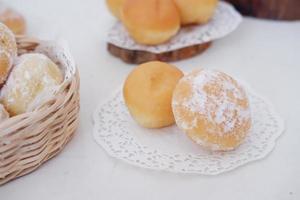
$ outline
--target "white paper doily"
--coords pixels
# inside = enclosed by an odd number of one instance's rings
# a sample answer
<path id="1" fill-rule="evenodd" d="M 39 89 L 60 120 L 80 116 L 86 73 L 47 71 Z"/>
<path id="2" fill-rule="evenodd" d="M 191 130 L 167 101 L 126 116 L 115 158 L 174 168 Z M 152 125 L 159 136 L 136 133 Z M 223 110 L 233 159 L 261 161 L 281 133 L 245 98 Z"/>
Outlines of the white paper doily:
<path id="1" fill-rule="evenodd" d="M 276 139 L 284 132 L 284 122 L 274 110 L 271 104 L 266 99 L 255 93 L 249 86 L 245 86 L 249 97 L 253 121 L 252 128 L 250 133 L 242 145 L 233 151 L 225 152 L 211 152 L 203 149 L 194 143 L 180 130 L 175 125 L 173 126 L 161 129 L 146 129 L 139 126 L 132 119 L 124 103 L 121 90 L 113 97 L 108 101 L 97 108 L 94 114 L 94 126 L 93 135 L 96 142 L 104 148 L 107 152 L 111 156 L 122 160 L 130 164 L 141 167 L 156 170 L 161 170 L 179 173 L 191 173 L 207 175 L 214 175 L 229 171 L 253 161 L 261 159 L 271 152 L 275 145 Z"/>
<path id="2" fill-rule="evenodd" d="M 197 25 L 185 27 L 181 28 L 178 34 L 171 39 L 168 43 L 163 44 L 154 46 L 150 46 L 138 44 L 131 38 L 126 30 L 122 24 L 123 23 L 118 22 L 113 26 L 109 32 L 107 40 L 110 43 L 120 47 L 132 50 L 149 51 L 147 52 L 158 53 L 166 52 L 190 46 L 204 43 L 218 39 L 223 37 L 227 35 L 236 29 L 241 22 L 242 18 L 240 14 L 229 3 L 223 2 L 219 2 L 218 6 L 213 17 L 209 23 L 204 25 Z"/>
<path id="3" fill-rule="evenodd" d="M 58 65 L 64 73 L 65 77 L 65 81 L 69 80 L 72 76 L 73 77 L 76 72 L 76 66 L 73 57 L 70 52 L 69 49 L 67 42 L 64 40 L 60 40 L 56 42 L 52 41 L 40 41 L 39 47 L 38 45 L 34 51 L 34 52 L 41 53 L 46 55 L 54 62 L 58 64 Z"/>

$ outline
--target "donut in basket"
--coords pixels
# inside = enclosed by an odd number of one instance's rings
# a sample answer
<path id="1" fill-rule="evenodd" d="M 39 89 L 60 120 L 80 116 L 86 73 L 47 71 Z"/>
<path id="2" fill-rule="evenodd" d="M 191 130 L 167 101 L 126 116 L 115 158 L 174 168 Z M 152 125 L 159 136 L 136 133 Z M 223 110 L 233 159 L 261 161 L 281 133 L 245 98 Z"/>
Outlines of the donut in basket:
<path id="1" fill-rule="evenodd" d="M 46 42 L 22 36 L 15 37 L 12 31 L 5 25 L 0 22 L 0 185 L 5 183 L 15 178 L 26 174 L 32 171 L 62 150 L 66 143 L 68 142 L 78 126 L 79 100 L 79 79 L 72 59 L 68 57 L 69 53 Z"/>
<path id="2" fill-rule="evenodd" d="M 24 17 L 17 11 L 11 8 L 4 3 L 2 2 L 0 2 L 0 22 L 1 22 L 7 26 L 14 34 L 24 34 L 26 30 L 26 22 Z"/>

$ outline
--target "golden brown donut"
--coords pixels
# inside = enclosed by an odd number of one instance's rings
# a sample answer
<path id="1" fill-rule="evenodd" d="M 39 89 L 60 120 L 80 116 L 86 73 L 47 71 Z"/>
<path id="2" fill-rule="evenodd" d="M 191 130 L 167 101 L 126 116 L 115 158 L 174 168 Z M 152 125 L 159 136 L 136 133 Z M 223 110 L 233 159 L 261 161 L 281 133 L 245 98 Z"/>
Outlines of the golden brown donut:
<path id="1" fill-rule="evenodd" d="M 42 54 L 34 53 L 29 54 L 24 54 L 20 56 L 9 77 L 1 92 L 1 96 L 0 100 L 10 114 L 12 116 L 20 114 L 31 110 L 33 103 L 41 103 L 51 96 L 51 91 L 62 83 L 63 79 L 63 76 L 61 71 L 56 64 L 51 61 L 48 57 Z"/>
<path id="2" fill-rule="evenodd" d="M 14 33 L 15 34 L 24 34 L 26 29 L 26 25 L 24 17 L 19 13 L 12 9 L 5 7 L 1 9 L 0 10 L 0 21 L 10 28 Z"/>
<path id="3" fill-rule="evenodd" d="M 9 56 L 13 57 L 13 58 L 17 56 L 17 46 L 15 36 L 13 33 L 7 26 L 0 22 L 0 49 L 6 51 L 9 55 Z"/>
<path id="4" fill-rule="evenodd" d="M 152 61 L 138 66 L 130 73 L 125 82 L 123 90 L 123 94 L 125 102 L 128 108 L 131 115 L 135 120 L 139 124 L 144 127 L 149 128 L 158 128 L 168 126 L 174 123 L 174 119 L 171 106 L 171 102 L 173 91 L 178 81 L 183 75 L 181 71 L 175 67 L 166 63 L 156 61 Z"/>
<path id="5" fill-rule="evenodd" d="M 136 42 L 143 44 L 150 45 L 154 45 L 163 43 L 169 40 L 173 36 L 177 33 L 180 27 L 180 17 L 175 4 L 174 4 L 173 0 L 124 0 L 123 8 L 121 12 L 122 20 L 129 33 Z"/>
<path id="6" fill-rule="evenodd" d="M 193 24 L 202 24 L 206 23 L 210 20 L 214 13 L 218 0 L 174 0 L 176 4 L 180 14 L 181 22 L 182 25 Z"/>
<path id="7" fill-rule="evenodd" d="M 110 11 L 113 15 L 119 19 L 121 18 L 121 10 L 123 3 L 124 0 L 106 0 L 107 5 Z"/>
<path id="8" fill-rule="evenodd" d="M 172 102 L 172 108 L 177 125 L 194 141 L 202 146 L 211 150 L 231 150 L 240 145 L 248 133 L 251 126 L 251 117 L 249 103 L 246 93 L 239 83 L 231 77 L 222 72 L 202 69 L 203 70 L 197 70 L 190 73 L 180 80 L 174 91 Z"/>

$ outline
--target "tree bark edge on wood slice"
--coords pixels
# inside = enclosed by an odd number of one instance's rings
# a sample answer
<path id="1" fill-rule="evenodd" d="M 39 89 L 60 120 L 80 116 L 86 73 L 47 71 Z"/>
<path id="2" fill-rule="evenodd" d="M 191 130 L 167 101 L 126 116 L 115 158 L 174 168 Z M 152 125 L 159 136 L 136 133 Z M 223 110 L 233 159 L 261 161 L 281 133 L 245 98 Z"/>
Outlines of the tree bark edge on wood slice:
<path id="1" fill-rule="evenodd" d="M 299 20 L 300 18 L 300 0 L 224 0 L 226 1 L 233 4 L 239 12 L 240 12 L 244 15 L 253 16 L 259 18 L 264 18 L 278 20 Z"/>
<path id="2" fill-rule="evenodd" d="M 208 48 L 209 48 L 212 42 L 208 42 L 202 44 L 190 46 L 172 51 L 165 52 L 156 54 L 151 52 L 135 50 L 131 50 L 119 47 L 113 44 L 109 43 L 107 44 L 107 48 L 110 53 L 115 56 L 118 57 L 124 61 L 124 62 L 132 64 L 139 64 L 144 63 L 150 61 L 159 61 L 168 62 L 177 61 L 193 57 L 202 53 Z"/>

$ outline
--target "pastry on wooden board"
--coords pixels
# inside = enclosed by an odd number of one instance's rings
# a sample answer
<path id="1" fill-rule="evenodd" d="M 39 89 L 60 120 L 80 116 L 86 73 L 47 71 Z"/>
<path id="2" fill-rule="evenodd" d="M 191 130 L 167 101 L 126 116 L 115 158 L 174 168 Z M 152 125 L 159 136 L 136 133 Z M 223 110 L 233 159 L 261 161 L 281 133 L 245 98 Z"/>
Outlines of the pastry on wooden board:
<path id="1" fill-rule="evenodd" d="M 108 7 L 113 15 L 120 19 L 131 37 L 136 43 L 148 46 L 153 46 L 163 44 L 167 44 L 178 32 L 182 26 L 199 24 L 203 25 L 209 22 L 213 15 L 217 5 L 218 0 L 200 0 L 202 1 L 192 0 L 185 1 L 179 0 L 175 1 L 171 0 L 118 0 L 107 0 Z M 126 48 L 112 43 L 108 43 L 107 48 L 110 53 L 128 63 L 140 64 L 144 62 L 153 61 L 157 60 L 167 62 L 176 61 L 192 57 L 201 53 L 210 47 L 211 42 L 204 42 L 206 43 L 188 45 L 180 48 L 159 52 L 160 53 L 144 50 L 135 50 Z"/>
<path id="2" fill-rule="evenodd" d="M 121 20 L 126 28 L 131 37 L 138 43 L 146 45 L 156 45 L 164 43 L 168 41 L 172 37 L 177 34 L 180 28 L 180 17 L 176 5 L 173 0 L 142 0 L 144 1 L 136 0 L 124 0 L 124 2 L 121 13 Z"/>
<path id="3" fill-rule="evenodd" d="M 212 17 L 217 6 L 218 0 L 174 0 L 175 3 L 178 9 L 180 16 L 182 25 L 197 24 L 204 24 L 208 22 Z"/>
<path id="4" fill-rule="evenodd" d="M 120 19 L 121 17 L 121 11 L 124 0 L 106 0 L 107 7 L 108 7 L 110 11 L 116 18 Z"/>

